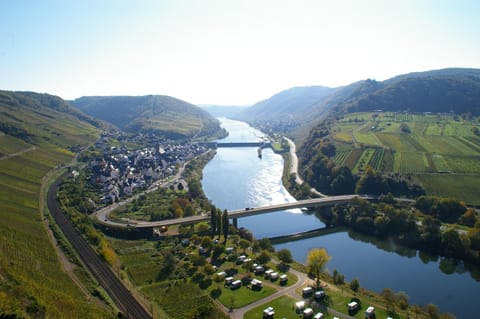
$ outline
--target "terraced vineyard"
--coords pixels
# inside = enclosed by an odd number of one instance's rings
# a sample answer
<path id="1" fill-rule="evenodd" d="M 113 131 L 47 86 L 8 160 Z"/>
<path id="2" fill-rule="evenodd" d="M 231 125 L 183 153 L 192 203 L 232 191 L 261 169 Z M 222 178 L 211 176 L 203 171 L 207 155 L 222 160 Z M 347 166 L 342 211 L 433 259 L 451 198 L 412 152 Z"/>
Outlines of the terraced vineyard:
<path id="1" fill-rule="evenodd" d="M 456 176 L 464 181 L 463 187 L 470 191 L 460 192 L 461 199 L 473 204 L 480 204 L 480 190 L 477 186 L 480 181 L 480 136 L 476 136 L 474 132 L 480 128 L 480 119 L 465 119 L 457 116 L 438 114 L 417 114 L 382 112 L 356 113 L 347 115 L 337 121 L 332 129 L 337 148 L 337 154 L 334 159 L 335 164 L 347 166 L 355 173 L 361 173 L 368 165 L 379 171 L 419 175 L 418 179 L 429 193 L 450 196 L 458 195 L 456 191 L 449 191 L 442 180 L 448 183 L 451 176 Z M 434 176 L 435 183 L 429 182 L 428 177 L 432 174 L 438 174 Z M 468 178 L 460 174 L 468 174 Z"/>
<path id="2" fill-rule="evenodd" d="M 68 113 L 55 109 L 59 98 L 24 93 L 0 92 L 0 122 L 4 133 L 0 135 L 0 317 L 13 318 L 115 318 L 112 310 L 96 303 L 90 295 L 86 296 L 64 271 L 44 225 L 45 217 L 42 213 L 45 196 L 43 184 L 45 175 L 53 168 L 72 159 L 74 154 L 67 150 L 68 146 L 93 143 L 99 134 L 99 130 L 87 123 L 79 120 L 75 112 Z M 86 278 L 77 267 L 76 274 Z M 44 103 L 45 98 L 51 103 Z"/>

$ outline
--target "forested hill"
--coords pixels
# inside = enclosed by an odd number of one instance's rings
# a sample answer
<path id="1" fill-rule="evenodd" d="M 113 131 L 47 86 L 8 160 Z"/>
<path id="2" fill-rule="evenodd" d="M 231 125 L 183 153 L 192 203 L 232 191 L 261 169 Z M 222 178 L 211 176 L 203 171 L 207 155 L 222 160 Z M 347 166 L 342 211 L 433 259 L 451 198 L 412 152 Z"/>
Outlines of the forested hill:
<path id="1" fill-rule="evenodd" d="M 334 93 L 336 89 L 320 86 L 309 86 L 307 87 L 296 87 L 285 90 L 275 95 L 268 99 L 259 102 L 235 116 L 236 119 L 247 121 L 290 121 L 299 122 L 306 119 L 305 114 L 319 114 L 322 110 L 321 102 Z"/>
<path id="2" fill-rule="evenodd" d="M 471 113 L 475 115 L 480 115 L 480 70 L 472 69 L 445 69 L 433 71 L 413 73 L 398 76 L 382 82 L 371 80 L 365 81 L 360 89 L 368 88 L 365 93 L 356 95 L 337 105 L 332 111 L 336 113 L 348 113 L 362 111 L 371 111 L 375 110 L 394 111 L 447 113 L 452 112 L 458 114 Z"/>
<path id="3" fill-rule="evenodd" d="M 82 97 L 71 102 L 73 106 L 90 115 L 108 122 L 127 132 L 133 132 L 154 133 L 162 135 L 168 138 L 186 138 L 206 136 L 212 135 L 220 131 L 220 126 L 218 121 L 205 111 L 196 106 L 175 98 L 167 96 L 151 95 L 145 96 L 102 96 Z"/>

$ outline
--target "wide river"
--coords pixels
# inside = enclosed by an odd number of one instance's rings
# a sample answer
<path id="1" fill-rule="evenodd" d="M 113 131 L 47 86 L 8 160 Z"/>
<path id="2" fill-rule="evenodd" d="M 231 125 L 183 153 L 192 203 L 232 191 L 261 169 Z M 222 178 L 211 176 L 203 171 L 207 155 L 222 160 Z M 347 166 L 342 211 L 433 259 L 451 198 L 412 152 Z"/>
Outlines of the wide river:
<path id="1" fill-rule="evenodd" d="M 357 277 L 362 287 L 378 292 L 385 288 L 391 288 L 394 292 L 403 291 L 407 293 L 411 304 L 425 305 L 431 303 L 437 305 L 442 312 L 451 312 L 458 318 L 478 318 L 477 304 L 480 300 L 480 269 L 469 270 L 461 263 L 454 265 L 447 260 L 422 254 L 417 251 L 394 246 L 392 243 L 380 242 L 368 237 L 350 235 L 346 231 L 277 245 L 276 250 L 286 248 L 290 250 L 295 260 L 304 264 L 309 249 L 324 246 L 332 257 L 326 268 L 331 272 L 335 269 L 345 276 L 347 282 Z M 240 209 L 296 201 L 282 185 L 283 158 L 269 149 L 264 149 L 262 159 L 258 158 L 256 148 L 218 148 L 216 156 L 205 166 L 202 183 L 206 195 L 214 205 L 221 209 Z M 313 216 L 304 213 L 297 209 L 238 219 L 238 226 L 247 228 L 258 238 L 291 234 L 322 227 L 323 223 Z M 222 142 L 256 142 L 264 134 L 243 122 L 220 118 L 223 127 L 230 133 Z"/>

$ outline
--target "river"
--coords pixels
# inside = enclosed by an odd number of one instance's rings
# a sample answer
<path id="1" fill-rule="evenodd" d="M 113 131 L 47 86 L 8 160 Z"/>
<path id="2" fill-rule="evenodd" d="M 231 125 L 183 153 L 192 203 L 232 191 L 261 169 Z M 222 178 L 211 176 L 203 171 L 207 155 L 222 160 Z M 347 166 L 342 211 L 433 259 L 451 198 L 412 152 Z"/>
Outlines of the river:
<path id="1" fill-rule="evenodd" d="M 453 266 L 445 260 L 427 256 L 416 251 L 395 246 L 391 243 L 380 242 L 368 237 L 351 235 L 347 231 L 276 245 L 276 250 L 288 248 L 296 261 L 304 263 L 309 249 L 324 246 L 332 257 L 326 268 L 331 272 L 335 269 L 345 276 L 346 282 L 358 277 L 361 287 L 378 292 L 385 288 L 391 288 L 394 292 L 405 291 L 410 298 L 410 303 L 424 305 L 430 303 L 437 305 L 442 312 L 451 312 L 458 318 L 477 318 L 476 304 L 479 300 L 480 284 L 462 263 Z M 202 183 L 205 194 L 217 208 L 231 210 L 296 201 L 282 185 L 283 158 L 269 149 L 264 149 L 262 159 L 258 158 L 256 148 L 218 148 L 216 156 L 204 167 Z M 304 213 L 297 209 L 238 219 L 238 226 L 247 228 L 258 238 L 290 234 L 323 227 L 323 223 L 313 216 Z M 256 142 L 264 134 L 243 122 L 220 118 L 222 125 L 230 134 L 221 142 Z M 475 267 L 476 279 L 480 278 L 480 270 Z"/>

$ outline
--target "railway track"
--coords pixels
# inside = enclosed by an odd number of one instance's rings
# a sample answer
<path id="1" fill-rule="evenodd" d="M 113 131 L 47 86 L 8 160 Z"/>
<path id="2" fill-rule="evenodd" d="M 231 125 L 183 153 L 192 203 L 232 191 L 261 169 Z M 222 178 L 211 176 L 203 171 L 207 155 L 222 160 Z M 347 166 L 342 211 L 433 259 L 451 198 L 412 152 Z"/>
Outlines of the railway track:
<path id="1" fill-rule="evenodd" d="M 67 217 L 63 213 L 57 200 L 56 195 L 60 178 L 49 188 L 47 198 L 47 204 L 50 211 L 57 224 L 80 257 L 82 261 L 106 291 L 112 299 L 124 316 L 128 318 L 143 319 L 150 319 L 152 317 L 131 293 L 114 273 L 108 264 L 94 251 Z"/>

